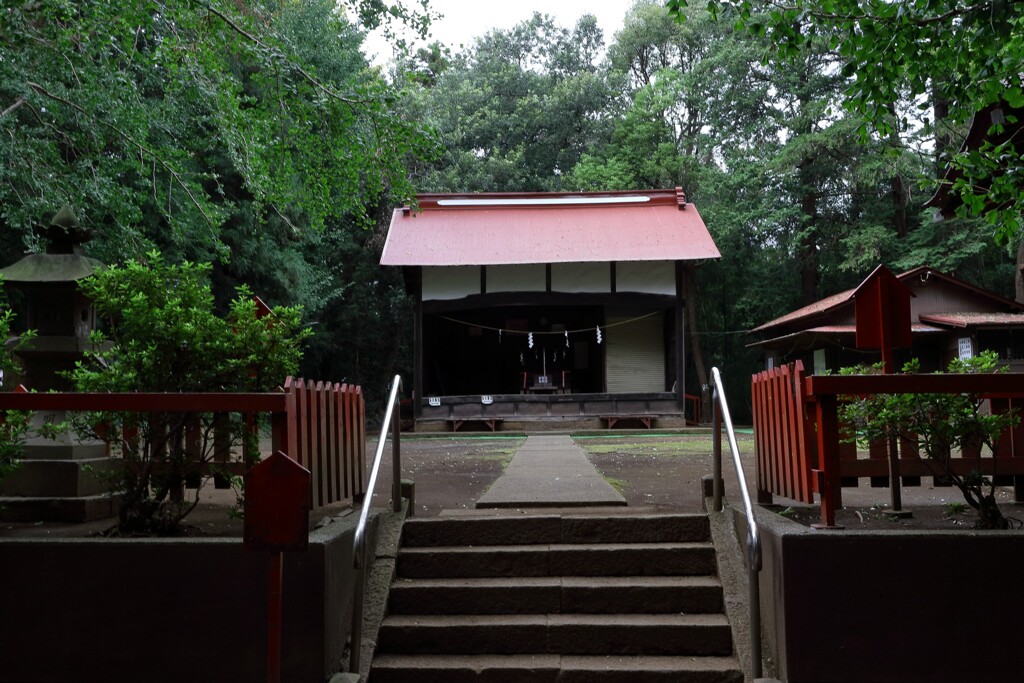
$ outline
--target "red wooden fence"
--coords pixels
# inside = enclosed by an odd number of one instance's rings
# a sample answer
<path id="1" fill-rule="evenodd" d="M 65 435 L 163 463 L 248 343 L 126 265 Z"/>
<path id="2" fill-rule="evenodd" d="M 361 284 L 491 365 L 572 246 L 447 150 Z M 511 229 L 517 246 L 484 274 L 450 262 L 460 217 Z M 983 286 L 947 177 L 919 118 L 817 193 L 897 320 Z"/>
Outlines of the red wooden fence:
<path id="1" fill-rule="evenodd" d="M 752 389 L 758 493 L 776 495 L 811 504 L 815 493 L 819 494 L 823 526 L 835 525 L 835 510 L 842 505 L 842 486 L 857 486 L 860 478 L 870 478 L 873 484 L 888 483 L 889 465 L 885 444 L 872 444 L 867 458 L 859 458 L 854 444 L 840 443 L 842 437 L 838 415 L 839 396 L 912 393 L 969 393 L 987 397 L 993 411 L 1017 410 L 1024 413 L 1024 376 L 1017 374 L 956 375 L 950 374 L 911 375 L 805 376 L 800 362 L 753 375 Z M 965 474 L 974 469 L 995 477 L 998 484 L 1014 485 L 1017 502 L 1024 500 L 1024 420 L 1001 436 L 995 457 L 968 452 L 950 460 L 955 472 Z M 941 466 L 920 456 L 916 443 L 901 441 L 897 463 L 899 475 L 896 485 L 920 485 L 920 476 L 932 476 L 940 486 Z"/>
<path id="2" fill-rule="evenodd" d="M 811 474 L 816 464 L 812 444 L 808 438 L 813 432 L 813 426 L 808 424 L 803 382 L 804 372 L 802 363 L 798 361 L 794 367 L 787 365 L 758 373 L 752 377 L 752 401 L 755 441 L 757 485 L 759 491 L 766 491 L 805 503 L 815 502 Z"/>
<path id="3" fill-rule="evenodd" d="M 335 384 L 288 378 L 284 391 L 265 393 L 42 393 L 0 392 L 0 410 L 150 413 L 212 413 L 222 417 L 231 413 L 242 414 L 245 424 L 255 427 L 258 415 L 269 415 L 271 423 L 271 452 L 281 451 L 311 470 L 311 509 L 352 498 L 359 499 L 365 492 L 365 405 L 360 386 Z M 212 463 L 201 463 L 199 467 L 205 474 L 225 470 L 241 476 L 252 461 L 248 456 L 231 462 L 226 448 L 215 444 Z M 186 425 L 185 441 L 189 441 L 191 432 Z"/>
<path id="4" fill-rule="evenodd" d="M 295 409 L 296 439 L 294 459 L 311 471 L 311 502 L 314 509 L 347 499 L 360 499 L 365 493 L 364 473 L 366 460 L 365 405 L 360 386 L 289 378 L 285 386 L 285 393 L 294 397 Z"/>

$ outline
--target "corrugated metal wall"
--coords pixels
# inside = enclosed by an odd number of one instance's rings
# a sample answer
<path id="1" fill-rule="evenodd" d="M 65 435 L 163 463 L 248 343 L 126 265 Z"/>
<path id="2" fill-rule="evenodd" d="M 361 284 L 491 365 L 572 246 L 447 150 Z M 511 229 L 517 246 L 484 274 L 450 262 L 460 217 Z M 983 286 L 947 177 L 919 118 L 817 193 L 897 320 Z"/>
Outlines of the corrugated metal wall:
<path id="1" fill-rule="evenodd" d="M 665 392 L 665 362 L 663 316 L 655 315 L 621 325 L 614 324 L 637 317 L 607 317 L 607 326 L 604 330 L 607 392 L 612 393 L 641 392 Z"/>

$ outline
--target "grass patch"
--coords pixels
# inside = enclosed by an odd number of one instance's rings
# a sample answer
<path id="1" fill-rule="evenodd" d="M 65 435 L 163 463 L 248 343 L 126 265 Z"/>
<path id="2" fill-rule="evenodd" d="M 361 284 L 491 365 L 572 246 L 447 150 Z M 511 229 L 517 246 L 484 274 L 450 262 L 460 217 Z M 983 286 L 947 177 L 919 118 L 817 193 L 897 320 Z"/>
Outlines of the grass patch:
<path id="1" fill-rule="evenodd" d="M 519 447 L 511 447 L 507 448 L 499 448 L 493 449 L 472 455 L 475 459 L 487 462 L 499 462 L 503 472 L 507 467 Z"/>
<path id="2" fill-rule="evenodd" d="M 628 481 L 611 477 L 604 476 L 605 479 L 620 495 L 624 495 L 625 491 L 628 487 L 629 483 Z"/>
<path id="3" fill-rule="evenodd" d="M 478 457 L 479 460 L 487 462 L 499 462 L 503 472 L 506 469 L 512 458 L 511 454 L 507 455 L 498 453 L 496 454 L 484 454 Z"/>
<path id="4" fill-rule="evenodd" d="M 518 447 L 512 447 L 508 448 L 503 448 L 489 449 L 482 454 L 485 456 L 492 456 L 509 457 L 513 455 L 518 451 Z"/>
<path id="5" fill-rule="evenodd" d="M 663 457 L 694 456 L 710 456 L 713 451 L 713 440 L 709 438 L 633 443 L 591 443 L 585 442 L 577 444 L 587 453 L 591 455 L 601 455 L 619 453 L 624 454 Z M 739 440 L 738 444 L 742 456 L 753 454 L 753 440 Z M 728 455 L 728 443 L 723 440 L 723 449 L 724 455 Z"/>

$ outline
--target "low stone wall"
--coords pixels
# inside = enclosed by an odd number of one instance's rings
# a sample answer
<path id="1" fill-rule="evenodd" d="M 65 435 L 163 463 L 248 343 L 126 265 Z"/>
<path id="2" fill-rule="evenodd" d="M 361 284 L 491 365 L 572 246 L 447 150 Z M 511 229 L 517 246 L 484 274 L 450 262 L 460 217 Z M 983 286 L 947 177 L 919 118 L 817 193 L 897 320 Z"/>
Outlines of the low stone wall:
<path id="1" fill-rule="evenodd" d="M 1024 680 L 1024 662 L 1019 653 L 1019 621 L 1024 609 L 1024 592 L 1020 589 L 1024 543 L 1023 532 L 814 530 L 758 507 L 757 516 L 763 544 L 763 567 L 760 584 L 766 654 L 779 678 L 789 683 L 956 682 L 975 680 L 1014 682 Z M 741 510 L 734 516 L 741 544 L 747 533 Z"/>
<path id="2" fill-rule="evenodd" d="M 46 539 L 0 540 L 0 681 L 101 681 L 110 682 L 215 681 L 221 683 L 266 681 L 269 554 L 244 550 L 240 539 L 194 538 L 185 539 Z M 348 515 L 311 533 L 307 553 L 286 553 L 283 578 L 282 681 L 323 683 L 339 667 L 350 629 L 353 581 L 352 545 L 356 515 Z M 369 542 L 375 542 L 379 520 L 371 519 Z"/>

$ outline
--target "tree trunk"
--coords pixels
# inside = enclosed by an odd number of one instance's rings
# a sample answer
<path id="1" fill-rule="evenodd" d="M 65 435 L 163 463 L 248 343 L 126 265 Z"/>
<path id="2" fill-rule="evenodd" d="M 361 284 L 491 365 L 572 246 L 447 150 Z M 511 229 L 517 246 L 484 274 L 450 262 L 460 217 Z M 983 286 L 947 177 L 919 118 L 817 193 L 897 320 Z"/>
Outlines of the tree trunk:
<path id="1" fill-rule="evenodd" d="M 1021 241 L 1018 247 L 1016 257 L 1015 290 L 1015 298 L 1017 302 L 1024 303 L 1024 236 L 1021 236 Z"/>
<path id="2" fill-rule="evenodd" d="M 934 119 L 935 139 L 935 172 L 937 178 L 943 178 L 948 161 L 945 157 L 948 148 L 952 142 L 951 136 L 946 126 L 949 110 L 949 100 L 945 95 L 943 83 L 935 79 L 932 84 L 932 102 Z"/>
<path id="3" fill-rule="evenodd" d="M 797 249 L 797 255 L 801 285 L 801 304 L 806 305 L 811 304 L 819 298 L 820 262 L 818 251 L 818 220 L 817 194 L 819 185 L 815 173 L 816 152 L 812 148 L 805 151 L 797 166 L 801 209 L 803 216 Z M 809 63 L 804 66 L 800 79 L 799 111 L 800 123 L 794 128 L 799 136 L 810 136 L 813 132 L 813 120 L 808 112 L 812 98 L 809 92 L 809 72 L 812 68 Z"/>
<path id="4" fill-rule="evenodd" d="M 1003 514 L 993 494 L 982 495 L 978 494 L 975 506 L 975 501 L 968 499 L 976 509 L 978 514 L 978 520 L 975 528 L 986 529 L 1004 530 L 1009 528 L 1009 520 Z"/>
<path id="5" fill-rule="evenodd" d="M 908 231 L 907 224 L 906 197 L 906 189 L 902 177 L 897 174 L 892 179 L 893 224 L 897 237 L 901 239 L 907 236 Z"/>
<path id="6" fill-rule="evenodd" d="M 814 188 L 808 180 L 802 183 L 802 190 L 801 205 L 803 216 L 802 234 L 799 239 L 798 254 L 798 260 L 801 277 L 801 303 L 805 305 L 815 302 L 818 298 L 819 272 L 819 260 L 817 238 L 817 201 Z M 805 175 L 801 168 L 801 180 Z"/>
<path id="7" fill-rule="evenodd" d="M 697 331 L 696 300 L 696 283 L 695 270 L 692 265 L 686 265 L 684 271 L 686 284 L 685 289 L 686 294 L 685 303 L 687 319 L 691 340 L 691 349 L 699 384 L 701 388 L 701 415 L 711 415 L 711 401 L 708 377 L 703 357 L 700 336 Z M 684 388 L 680 386 L 679 391 L 683 392 Z"/>

